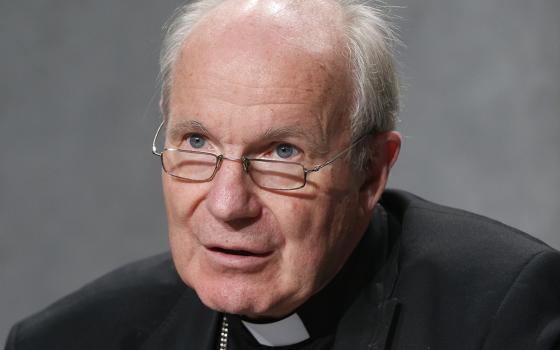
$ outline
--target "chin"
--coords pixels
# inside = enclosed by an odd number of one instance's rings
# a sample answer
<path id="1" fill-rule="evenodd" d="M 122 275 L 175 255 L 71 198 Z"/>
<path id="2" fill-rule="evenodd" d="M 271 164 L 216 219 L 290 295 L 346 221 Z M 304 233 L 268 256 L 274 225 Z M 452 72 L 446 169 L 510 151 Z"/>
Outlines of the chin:
<path id="1" fill-rule="evenodd" d="M 257 292 L 253 291 L 251 287 L 242 287 L 224 283 L 209 286 L 205 285 L 195 289 L 202 302 L 208 307 L 217 311 L 233 314 L 250 315 L 266 313 L 270 307 L 266 301 L 264 295 L 257 296 Z"/>
<path id="2" fill-rule="evenodd" d="M 284 303 L 289 299 L 282 295 L 278 289 L 274 287 L 261 284 L 248 282 L 240 283 L 233 281 L 211 282 L 207 280 L 200 285 L 194 287 L 197 294 L 203 303 L 208 307 L 214 310 L 231 314 L 243 315 L 250 318 L 260 318 L 281 317 L 289 313 L 298 306 L 296 305 L 291 308 Z"/>

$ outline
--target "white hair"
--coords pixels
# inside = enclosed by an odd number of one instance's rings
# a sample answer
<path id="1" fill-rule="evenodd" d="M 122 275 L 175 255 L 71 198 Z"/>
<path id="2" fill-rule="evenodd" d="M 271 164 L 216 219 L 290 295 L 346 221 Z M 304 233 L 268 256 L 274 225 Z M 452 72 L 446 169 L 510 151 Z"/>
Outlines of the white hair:
<path id="1" fill-rule="evenodd" d="M 395 66 L 394 51 L 398 41 L 383 9 L 384 7 L 378 1 L 358 0 L 330 0 L 340 5 L 342 12 L 346 40 L 345 55 L 348 57 L 354 81 L 353 104 L 349 109 L 350 113 L 349 118 L 353 141 L 368 133 L 379 133 L 395 129 L 399 110 L 399 85 Z M 161 107 L 164 118 L 168 117 L 170 92 L 174 66 L 183 44 L 198 21 L 214 8 L 226 0 L 198 0 L 180 7 L 168 23 L 160 57 L 160 76 L 162 83 Z M 367 166 L 372 157 L 371 150 L 363 143 L 352 154 L 354 165 L 359 168 Z"/>

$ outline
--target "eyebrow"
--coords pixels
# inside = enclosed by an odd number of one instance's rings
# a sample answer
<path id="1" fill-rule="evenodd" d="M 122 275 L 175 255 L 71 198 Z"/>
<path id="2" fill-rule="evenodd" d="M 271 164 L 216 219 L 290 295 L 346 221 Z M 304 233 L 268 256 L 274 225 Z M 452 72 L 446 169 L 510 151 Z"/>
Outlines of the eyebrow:
<path id="1" fill-rule="evenodd" d="M 307 132 L 301 128 L 296 126 L 289 126 L 291 127 L 270 128 L 266 130 L 262 137 L 264 139 L 284 139 L 290 137 L 297 137 L 302 139 L 308 144 L 310 148 L 312 153 L 319 155 L 323 155 L 328 153 L 325 140 L 322 136 L 319 142 L 309 137 L 309 132 Z"/>
<path id="2" fill-rule="evenodd" d="M 182 121 L 176 122 L 171 123 L 171 124 L 167 131 L 167 136 L 172 140 L 176 140 L 183 137 L 187 133 L 199 133 L 207 135 L 212 135 L 209 131 L 201 122 L 194 120 L 186 120 Z"/>
<path id="3" fill-rule="evenodd" d="M 258 141 L 267 140 L 279 140 L 292 137 L 301 139 L 309 146 L 311 154 L 320 155 L 328 154 L 328 148 L 323 136 L 317 141 L 309 137 L 309 132 L 298 126 L 284 126 L 286 127 L 272 128 L 268 128 L 262 135 L 257 137 Z M 212 134 L 209 130 L 202 122 L 195 120 L 181 120 L 183 121 L 173 122 L 168 129 L 167 136 L 172 140 L 176 140 L 184 137 L 185 134 L 190 133 L 199 133 L 211 136 Z"/>

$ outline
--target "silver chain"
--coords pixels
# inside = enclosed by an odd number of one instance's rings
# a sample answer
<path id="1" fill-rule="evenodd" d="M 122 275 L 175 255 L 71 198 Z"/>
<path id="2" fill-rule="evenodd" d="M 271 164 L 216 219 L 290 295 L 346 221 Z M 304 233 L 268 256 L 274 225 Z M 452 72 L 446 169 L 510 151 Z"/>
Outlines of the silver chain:
<path id="1" fill-rule="evenodd" d="M 229 328 L 227 319 L 224 313 L 222 320 L 220 336 L 220 339 L 219 350 L 227 350 L 228 334 L 228 330 Z"/>

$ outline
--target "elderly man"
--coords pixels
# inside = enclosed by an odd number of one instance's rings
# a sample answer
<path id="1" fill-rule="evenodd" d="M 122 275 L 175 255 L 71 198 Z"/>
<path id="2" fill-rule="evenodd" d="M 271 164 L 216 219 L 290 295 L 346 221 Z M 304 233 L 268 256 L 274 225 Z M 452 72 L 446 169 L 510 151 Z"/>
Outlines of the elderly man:
<path id="1" fill-rule="evenodd" d="M 153 152 L 162 159 L 162 177 L 172 256 L 159 256 L 129 265 L 101 278 L 13 328 L 6 349 L 535 349 L 560 349 L 560 255 L 541 242 L 489 219 L 430 203 L 405 192 L 384 191 L 389 172 L 399 153 L 401 137 L 394 129 L 398 105 L 398 91 L 392 54 L 394 38 L 378 10 L 358 0 L 203 0 L 183 8 L 171 22 L 162 53 L 162 122 L 154 137 Z"/>

